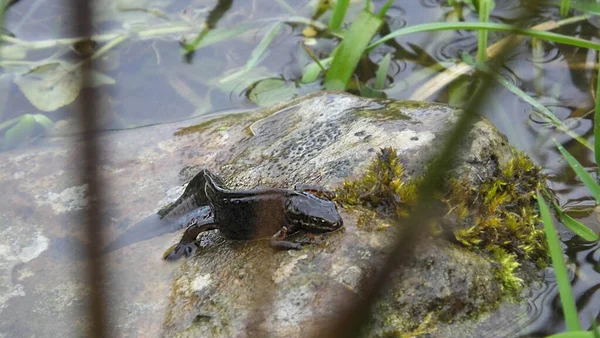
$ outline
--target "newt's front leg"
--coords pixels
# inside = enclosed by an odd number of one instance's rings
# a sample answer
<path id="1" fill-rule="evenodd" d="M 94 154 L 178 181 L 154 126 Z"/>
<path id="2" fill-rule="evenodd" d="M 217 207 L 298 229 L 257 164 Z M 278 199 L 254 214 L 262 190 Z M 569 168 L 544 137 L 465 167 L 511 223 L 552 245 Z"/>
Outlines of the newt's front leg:
<path id="1" fill-rule="evenodd" d="M 217 225 L 211 217 L 210 219 L 206 219 L 201 222 L 197 221 L 193 222 L 185 231 L 179 243 L 174 245 L 167 249 L 163 255 L 163 259 L 171 261 L 179 259 L 183 256 L 190 257 L 197 249 L 196 239 L 199 234 L 206 231 L 218 229 Z"/>
<path id="2" fill-rule="evenodd" d="M 301 250 L 301 244 L 287 241 L 283 240 L 291 233 L 289 229 L 284 225 L 276 234 L 272 236 L 270 240 L 270 244 L 271 248 L 281 250 Z"/>

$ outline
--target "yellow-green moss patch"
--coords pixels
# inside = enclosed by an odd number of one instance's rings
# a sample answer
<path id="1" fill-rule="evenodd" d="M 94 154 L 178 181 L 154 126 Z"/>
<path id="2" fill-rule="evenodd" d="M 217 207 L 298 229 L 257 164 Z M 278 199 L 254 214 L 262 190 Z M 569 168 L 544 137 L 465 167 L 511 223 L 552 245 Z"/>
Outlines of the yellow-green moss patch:
<path id="1" fill-rule="evenodd" d="M 472 186 L 470 177 L 452 178 L 445 190 L 439 198 L 444 217 L 431 227 L 431 234 L 436 235 L 442 225 L 453 233 L 457 241 L 473 251 L 485 252 L 496 268 L 496 275 L 504 292 L 511 296 L 517 295 L 524 283 L 516 274 L 523 261 L 531 261 L 542 267 L 548 263 L 548 252 L 535 201 L 535 191 L 540 187 L 543 180 L 539 167 L 535 166 L 527 156 L 513 149 L 513 158 L 505 165 L 500 167 L 494 176 L 483 178 L 477 186 Z M 402 224 L 402 219 L 409 213 L 417 198 L 416 193 L 422 178 L 405 178 L 403 167 L 395 150 L 391 148 L 383 148 L 362 176 L 356 179 L 348 179 L 337 191 L 337 200 L 344 208 L 358 209 L 361 228 L 377 228 L 366 224 L 377 222 L 377 219 L 392 217 Z"/>

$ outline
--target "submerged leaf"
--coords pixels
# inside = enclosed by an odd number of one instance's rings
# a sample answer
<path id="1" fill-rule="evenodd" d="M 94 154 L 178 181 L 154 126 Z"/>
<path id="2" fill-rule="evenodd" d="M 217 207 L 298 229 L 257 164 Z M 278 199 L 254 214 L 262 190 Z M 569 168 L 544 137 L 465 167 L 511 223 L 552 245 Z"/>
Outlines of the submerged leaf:
<path id="1" fill-rule="evenodd" d="M 35 120 L 35 122 L 41 125 L 47 131 L 48 131 L 52 128 L 54 124 L 53 121 L 44 115 L 40 114 L 36 114 L 32 115 Z"/>
<path id="2" fill-rule="evenodd" d="M 20 118 L 19 122 L 9 129 L 8 129 L 4 135 L 2 146 L 3 149 L 7 149 L 12 148 L 18 145 L 31 136 L 35 126 L 35 118 L 29 114 L 25 114 Z"/>
<path id="3" fill-rule="evenodd" d="M 52 111 L 69 104 L 77 98 L 82 87 L 82 71 L 81 67 L 76 67 L 64 62 L 53 62 L 40 65 L 36 67 L 24 74 L 17 76 L 15 82 L 26 97 L 37 109 L 44 111 Z M 92 72 L 91 81 L 85 87 L 95 87 L 106 84 L 114 84 L 115 80 L 108 76 L 97 72 Z"/>

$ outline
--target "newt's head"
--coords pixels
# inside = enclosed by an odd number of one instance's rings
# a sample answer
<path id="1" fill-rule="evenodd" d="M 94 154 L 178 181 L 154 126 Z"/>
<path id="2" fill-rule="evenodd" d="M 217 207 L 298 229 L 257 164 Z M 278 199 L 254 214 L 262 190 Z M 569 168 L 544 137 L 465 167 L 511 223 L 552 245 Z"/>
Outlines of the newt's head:
<path id="1" fill-rule="evenodd" d="M 285 215 L 287 223 L 291 224 L 301 229 L 311 232 L 330 232 L 338 229 L 343 225 L 343 221 L 334 202 L 316 196 L 310 193 L 299 193 L 288 198 L 285 205 Z"/>

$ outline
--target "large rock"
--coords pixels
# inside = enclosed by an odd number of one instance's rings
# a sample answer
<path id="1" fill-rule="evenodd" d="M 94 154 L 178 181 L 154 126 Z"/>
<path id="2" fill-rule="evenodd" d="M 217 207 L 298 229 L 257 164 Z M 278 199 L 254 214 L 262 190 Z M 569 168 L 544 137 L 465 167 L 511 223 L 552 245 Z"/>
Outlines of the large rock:
<path id="1" fill-rule="evenodd" d="M 202 167 L 222 174 L 231 188 L 249 188 L 257 186 L 290 187 L 296 183 L 320 184 L 334 189 L 346 178 L 362 174 L 380 147 L 395 146 L 409 176 L 419 174 L 430 156 L 440 148 L 442 133 L 454 123 L 458 112 L 444 105 L 362 99 L 346 94 L 320 93 L 260 112 L 221 116 L 190 127 L 189 121 L 133 130 L 105 133 L 99 138 L 106 150 L 100 155 L 100 171 L 108 197 L 104 211 L 107 235 L 112 240 L 180 195 L 184 184 Z M 357 227 L 358 212 L 340 209 L 345 223 L 343 230 L 324 235 L 319 244 L 304 247 L 302 251 L 275 252 L 268 248 L 267 241 L 238 242 L 226 240 L 212 232 L 202 237 L 202 246 L 195 256 L 176 265 L 161 261 L 162 252 L 181 237 L 179 232 L 130 245 L 107 255 L 109 274 L 106 284 L 110 308 L 110 336 L 177 336 L 265 336 L 305 336 L 329 322 L 329 317 L 357 296 L 364 278 L 377 270 L 395 226 Z M 86 325 L 85 310 L 87 291 L 83 270 L 88 262 L 81 259 L 83 221 L 79 218 L 86 203 L 86 187 L 77 180 L 79 139 L 66 124 L 57 135 L 36 146 L 0 153 L 0 186 L 4 199 L 0 206 L 0 263 L 0 336 L 81 336 Z M 504 297 L 490 260 L 460 246 L 435 238 L 423 241 L 401 279 L 392 278 L 393 287 L 378 304 L 370 330 L 374 336 L 406 332 L 461 332 L 460 336 L 477 335 L 482 326 L 476 320 L 482 309 L 492 310 Z M 512 157 L 507 141 L 487 121 L 479 121 L 463 143 L 456 176 L 476 172 L 479 180 L 488 177 Z M 527 305 L 499 303 L 506 315 L 495 312 L 489 318 L 512 320 L 527 312 Z"/>
<path id="2" fill-rule="evenodd" d="M 322 236 L 323 243 L 295 252 L 275 252 L 269 249 L 266 241 L 242 242 L 227 241 L 214 234 L 206 235 L 196 256 L 185 262 L 171 292 L 171 302 L 165 321 L 165 336 L 246 336 L 302 337 L 315 335 L 343 307 L 357 297 L 365 277 L 376 271 L 394 232 L 394 227 L 378 226 L 379 230 L 357 225 L 360 213 L 343 210 L 344 230 Z M 408 177 L 419 175 L 432 155 L 441 148 L 443 133 L 455 123 L 459 112 L 444 105 L 412 102 L 374 101 L 341 94 L 318 94 L 310 98 L 289 103 L 263 113 L 262 118 L 252 123 L 232 116 L 181 131 L 186 143 L 202 145 L 218 137 L 222 142 L 219 151 L 212 153 L 198 146 L 199 167 L 207 167 L 222 174 L 231 188 L 250 188 L 258 186 L 289 187 L 298 182 L 323 185 L 332 189 L 341 185 L 344 179 L 362 175 L 381 147 L 394 147 L 398 152 Z M 401 279 L 396 277 L 390 282 L 393 286 L 378 303 L 370 331 L 375 336 L 404 333 L 434 332 L 455 322 L 477 318 L 481 313 L 494 309 L 503 298 L 502 287 L 489 260 L 464 248 L 439 239 L 423 241 Z M 488 122 L 480 120 L 462 143 L 454 176 L 465 178 L 466 184 L 483 181 L 491 177 L 512 158 L 513 154 L 504 137 Z M 249 133 L 240 140 L 239 135 L 242 129 Z M 463 335 L 467 329 L 455 330 Z"/>

